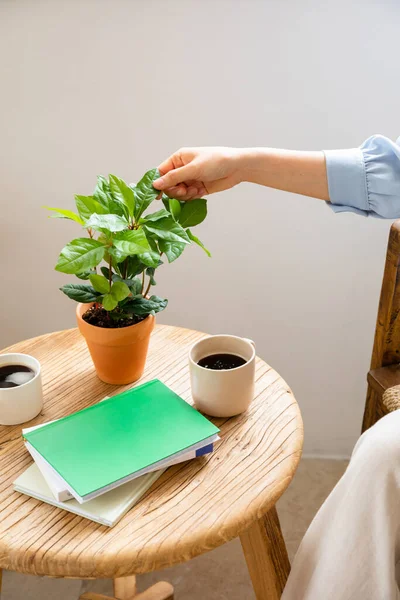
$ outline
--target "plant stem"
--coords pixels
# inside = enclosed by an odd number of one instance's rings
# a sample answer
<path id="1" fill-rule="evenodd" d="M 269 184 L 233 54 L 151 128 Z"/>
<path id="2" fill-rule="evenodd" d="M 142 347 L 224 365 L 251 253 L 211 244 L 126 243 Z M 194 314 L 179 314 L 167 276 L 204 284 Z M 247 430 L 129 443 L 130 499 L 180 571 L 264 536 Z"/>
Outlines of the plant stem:
<path id="1" fill-rule="evenodd" d="M 128 259 L 129 258 L 125 259 L 124 266 L 123 275 L 123 279 L 126 279 L 127 275 L 128 261 Z"/>
<path id="2" fill-rule="evenodd" d="M 146 298 L 151 287 L 151 279 L 149 279 L 149 282 L 146 290 L 144 294 L 142 295 Z"/>
<path id="3" fill-rule="evenodd" d="M 145 271 L 143 271 L 142 274 L 142 284 L 141 293 L 143 296 L 145 281 Z"/>
<path id="4" fill-rule="evenodd" d="M 112 282 L 112 263 L 111 258 L 110 256 L 109 267 L 109 284 L 111 290 Z"/>

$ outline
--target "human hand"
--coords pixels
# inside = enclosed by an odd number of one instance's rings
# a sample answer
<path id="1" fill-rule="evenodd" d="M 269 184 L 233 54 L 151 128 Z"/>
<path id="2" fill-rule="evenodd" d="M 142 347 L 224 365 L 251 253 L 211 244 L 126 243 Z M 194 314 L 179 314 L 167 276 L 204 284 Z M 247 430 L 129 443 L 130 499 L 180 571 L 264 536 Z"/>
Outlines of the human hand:
<path id="1" fill-rule="evenodd" d="M 241 153 L 240 149 L 224 147 L 200 147 L 196 148 L 182 148 L 172 155 L 158 167 L 161 177 L 152 183 L 157 190 L 164 191 L 168 196 L 186 201 L 231 188 L 241 182 L 239 165 Z"/>

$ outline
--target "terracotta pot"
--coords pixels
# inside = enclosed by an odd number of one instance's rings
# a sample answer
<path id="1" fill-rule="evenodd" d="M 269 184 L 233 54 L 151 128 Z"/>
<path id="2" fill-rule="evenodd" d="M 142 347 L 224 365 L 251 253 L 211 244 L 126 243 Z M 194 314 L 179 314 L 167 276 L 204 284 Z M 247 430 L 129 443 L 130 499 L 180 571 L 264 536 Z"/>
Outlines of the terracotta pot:
<path id="1" fill-rule="evenodd" d="M 82 315 L 90 308 L 91 304 L 78 304 L 76 312 L 78 327 L 85 339 L 98 376 L 103 382 L 120 385 L 136 382 L 142 376 L 145 366 L 150 336 L 155 324 L 155 317 L 150 315 L 142 321 L 134 325 L 121 328 L 104 328 L 91 325 L 82 319 Z"/>

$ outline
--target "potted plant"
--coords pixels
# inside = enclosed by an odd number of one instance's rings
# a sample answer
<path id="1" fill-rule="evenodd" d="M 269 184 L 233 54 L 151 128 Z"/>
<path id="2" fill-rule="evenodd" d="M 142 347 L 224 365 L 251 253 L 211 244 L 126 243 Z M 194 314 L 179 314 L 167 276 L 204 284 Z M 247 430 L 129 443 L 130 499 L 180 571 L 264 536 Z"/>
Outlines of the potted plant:
<path id="1" fill-rule="evenodd" d="M 157 169 L 152 169 L 135 185 L 129 185 L 115 175 L 110 175 L 109 179 L 99 176 L 93 196 L 75 195 L 77 213 L 67 210 L 48 207 L 54 217 L 70 219 L 85 229 L 88 235 L 74 239 L 63 248 L 57 261 L 56 270 L 88 281 L 88 283 L 68 283 L 60 289 L 70 298 L 78 302 L 76 311 L 78 327 L 85 338 L 99 378 L 107 383 L 124 384 L 133 382 L 140 378 L 144 370 L 150 335 L 155 323 L 155 314 L 167 308 L 167 300 L 151 293 L 151 288 L 156 285 L 155 272 L 165 259 L 169 262 L 176 260 L 190 243 L 198 244 L 210 257 L 209 252 L 190 229 L 203 221 L 207 213 L 206 199 L 198 199 L 185 203 L 162 195 L 163 208 L 149 214 L 147 210 L 160 193 L 152 184 L 160 176 Z"/>

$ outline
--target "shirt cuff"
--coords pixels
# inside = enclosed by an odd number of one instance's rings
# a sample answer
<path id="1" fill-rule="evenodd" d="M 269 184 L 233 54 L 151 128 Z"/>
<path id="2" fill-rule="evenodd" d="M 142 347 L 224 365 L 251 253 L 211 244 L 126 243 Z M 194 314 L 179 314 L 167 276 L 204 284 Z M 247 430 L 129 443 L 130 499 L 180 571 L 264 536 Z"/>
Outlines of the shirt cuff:
<path id="1" fill-rule="evenodd" d="M 364 160 L 361 149 L 357 148 L 343 150 L 334 150 L 324 151 L 326 164 L 329 194 L 331 207 L 336 212 L 348 211 L 355 212 L 359 214 L 367 214 L 370 212 Z"/>

